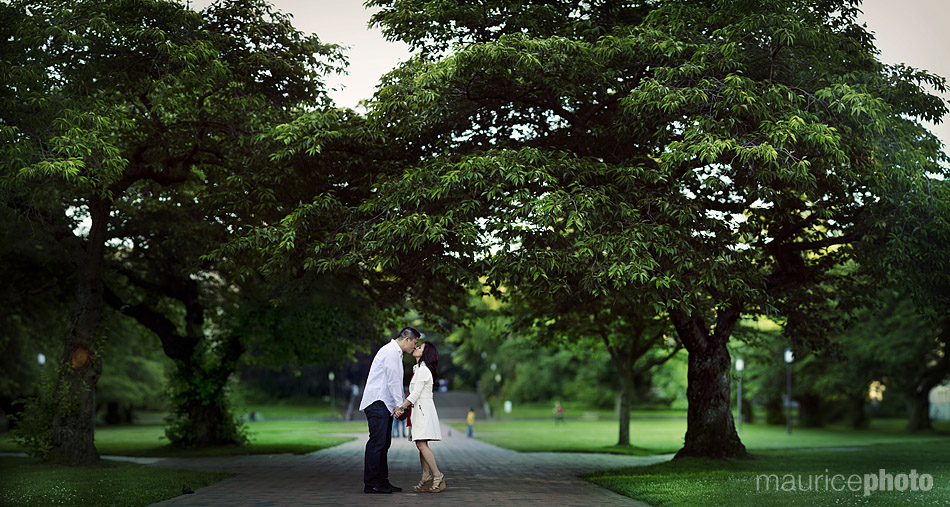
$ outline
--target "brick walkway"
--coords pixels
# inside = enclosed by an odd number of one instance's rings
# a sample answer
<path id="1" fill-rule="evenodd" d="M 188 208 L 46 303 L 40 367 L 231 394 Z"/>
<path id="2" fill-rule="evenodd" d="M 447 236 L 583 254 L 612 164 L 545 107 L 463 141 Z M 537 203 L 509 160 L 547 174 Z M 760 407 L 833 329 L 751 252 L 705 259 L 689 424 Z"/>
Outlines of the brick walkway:
<path id="1" fill-rule="evenodd" d="M 153 505 L 160 506 L 235 506 L 388 505 L 460 505 L 637 506 L 646 505 L 579 479 L 578 474 L 601 469 L 652 464 L 672 459 L 672 455 L 641 457 L 600 454 L 565 453 L 518 453 L 466 437 L 463 433 L 443 425 L 444 441 L 430 443 L 446 479 L 447 489 L 439 494 L 417 494 L 410 490 L 420 477 L 418 452 L 413 444 L 405 439 L 395 439 L 389 453 L 390 481 L 405 490 L 391 495 L 368 495 L 363 493 L 362 475 L 365 434 L 353 441 L 307 455 L 266 455 L 202 458 L 128 459 L 161 467 L 234 472 L 237 476 L 197 490 L 195 494 L 184 495 Z"/>

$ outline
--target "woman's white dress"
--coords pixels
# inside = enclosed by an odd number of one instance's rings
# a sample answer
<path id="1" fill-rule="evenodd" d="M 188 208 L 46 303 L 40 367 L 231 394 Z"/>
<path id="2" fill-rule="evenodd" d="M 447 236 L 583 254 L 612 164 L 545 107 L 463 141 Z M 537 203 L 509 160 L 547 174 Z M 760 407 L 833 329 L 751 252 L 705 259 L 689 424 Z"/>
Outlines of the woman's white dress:
<path id="1" fill-rule="evenodd" d="M 442 440 L 439 421 L 433 399 L 433 375 L 423 361 L 413 367 L 414 374 L 409 386 L 410 393 L 407 398 L 413 405 L 410 417 L 411 425 L 410 440 Z"/>

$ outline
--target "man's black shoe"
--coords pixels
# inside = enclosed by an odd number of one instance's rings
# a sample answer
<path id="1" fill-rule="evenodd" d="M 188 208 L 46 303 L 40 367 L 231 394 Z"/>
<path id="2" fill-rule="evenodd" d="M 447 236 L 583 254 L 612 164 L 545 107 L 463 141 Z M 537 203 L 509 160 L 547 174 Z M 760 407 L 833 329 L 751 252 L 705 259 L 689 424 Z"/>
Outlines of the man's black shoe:
<path id="1" fill-rule="evenodd" d="M 390 494 L 394 491 L 392 489 L 386 486 L 377 487 L 365 486 L 364 489 L 364 493 L 371 494 Z"/>
<path id="2" fill-rule="evenodd" d="M 402 488 L 398 487 L 395 486 L 390 483 L 387 482 L 385 486 L 392 490 L 392 492 L 401 492 L 402 490 Z"/>

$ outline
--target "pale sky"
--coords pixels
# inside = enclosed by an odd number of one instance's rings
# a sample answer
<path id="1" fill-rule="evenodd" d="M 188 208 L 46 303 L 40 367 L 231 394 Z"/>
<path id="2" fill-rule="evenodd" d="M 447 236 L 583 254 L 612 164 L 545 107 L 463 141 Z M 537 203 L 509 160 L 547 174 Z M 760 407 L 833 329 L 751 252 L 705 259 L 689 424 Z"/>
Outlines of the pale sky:
<path id="1" fill-rule="evenodd" d="M 363 0 L 269 0 L 278 10 L 292 14 L 294 25 L 302 31 L 316 33 L 323 42 L 340 44 L 348 47 L 349 66 L 348 75 L 327 77 L 327 84 L 334 89 L 329 93 L 338 105 L 356 109 L 360 100 L 371 98 L 380 76 L 393 68 L 398 62 L 406 60 L 410 54 L 406 44 L 387 42 L 378 29 L 367 27 L 371 12 L 362 7 Z M 950 18 L 950 0 L 865 0 L 862 7 L 864 14 L 862 19 L 876 36 L 876 45 L 881 51 L 880 57 L 884 63 L 902 63 L 950 78 Z M 942 139 L 946 151 L 950 145 L 950 115 L 939 125 L 929 127 Z M 211 2 L 205 0 L 196 0 L 191 5 L 199 9 Z M 943 93 L 943 98 L 950 101 L 950 93 Z"/>

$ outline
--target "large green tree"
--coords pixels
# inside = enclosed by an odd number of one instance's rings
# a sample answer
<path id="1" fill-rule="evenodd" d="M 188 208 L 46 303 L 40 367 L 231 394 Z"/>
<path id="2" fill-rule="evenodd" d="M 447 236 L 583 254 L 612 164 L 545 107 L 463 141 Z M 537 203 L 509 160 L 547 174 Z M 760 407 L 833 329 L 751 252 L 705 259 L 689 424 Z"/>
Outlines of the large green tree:
<path id="1" fill-rule="evenodd" d="M 207 330 L 196 293 L 200 278 L 215 278 L 208 268 L 195 261 L 209 240 L 254 224 L 255 205 L 268 202 L 267 188 L 257 189 L 257 173 L 275 178 L 265 155 L 256 151 L 255 140 L 264 131 L 291 118 L 290 110 L 326 106 L 320 75 L 341 62 L 338 50 L 294 29 L 287 17 L 259 0 L 217 2 L 198 14 L 173 1 L 65 2 L 4 2 L 4 34 L 0 132 L 4 139 L 1 177 L 6 205 L 37 224 L 36 231 L 57 239 L 72 260 L 75 269 L 72 325 L 63 342 L 57 391 L 67 392 L 67 403 L 58 404 L 51 426 L 53 460 L 83 464 L 98 458 L 93 442 L 92 393 L 102 368 L 96 342 L 103 301 L 124 295 L 118 290 L 105 292 L 105 272 L 130 248 L 129 260 L 148 248 L 155 253 L 146 275 L 128 276 L 129 283 L 144 282 L 153 293 L 174 286 L 164 297 L 177 299 L 172 315 L 184 309 L 185 318 L 167 318 L 147 299 L 120 301 L 119 308 L 151 317 L 170 332 L 158 333 L 168 354 L 186 366 L 197 350 L 190 341 L 202 339 Z M 158 253 L 168 245 L 187 245 L 187 259 L 171 259 Z M 164 211 L 173 224 L 150 222 Z M 234 346 L 221 356 L 227 361 L 239 352 Z"/>
<path id="2" fill-rule="evenodd" d="M 378 0 L 376 20 L 391 38 L 403 40 L 422 52 L 386 77 L 369 114 L 403 150 L 404 175 L 380 182 L 380 199 L 365 206 L 384 218 L 354 235 L 374 249 L 374 258 L 383 269 L 405 263 L 415 251 L 429 252 L 428 267 L 464 281 L 471 265 L 496 289 L 559 279 L 566 264 L 587 267 L 579 287 L 595 297 L 621 290 L 658 314 L 667 313 L 689 355 L 688 428 L 681 456 L 735 457 L 745 455 L 729 406 L 731 360 L 726 345 L 740 316 L 789 310 L 786 301 L 807 300 L 838 264 L 882 245 L 895 212 L 933 199 L 932 177 L 945 172 L 940 144 L 917 120 L 939 121 L 947 106 L 923 86 L 944 90 L 944 79 L 925 72 L 879 62 L 872 36 L 856 22 L 859 2 L 744 1 L 588 2 L 418 2 Z M 536 239 L 570 232 L 573 239 L 566 248 L 547 248 L 556 241 Z"/>
<path id="3" fill-rule="evenodd" d="M 565 268 L 579 266 L 565 263 L 559 265 L 559 276 L 554 284 L 525 283 L 509 288 L 514 300 L 512 312 L 514 316 L 513 326 L 542 344 L 556 344 L 570 349 L 599 348 L 607 351 L 616 370 L 619 405 L 619 428 L 617 446 L 630 446 L 630 411 L 638 380 L 647 376 L 652 368 L 661 365 L 674 356 L 683 347 L 674 336 L 668 319 L 664 316 L 654 317 L 651 308 L 640 307 L 635 298 L 625 298 L 623 292 L 607 297 L 592 296 L 576 283 L 583 275 L 579 273 L 567 274 Z"/>

